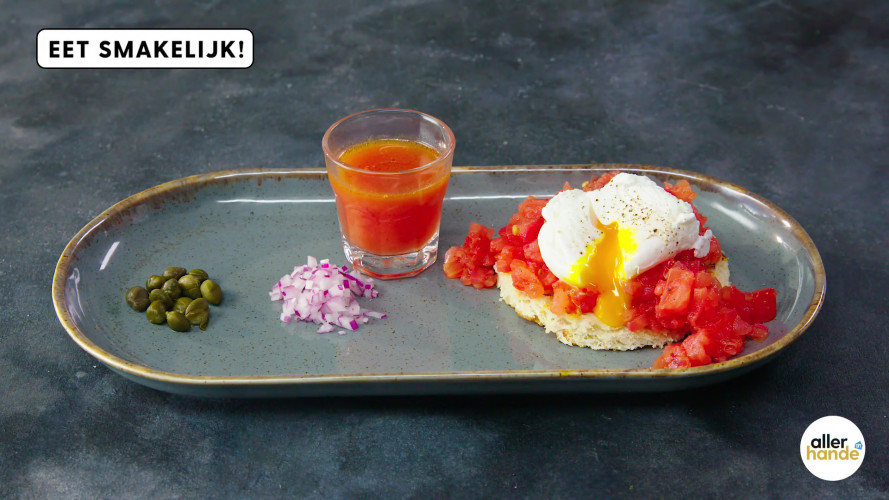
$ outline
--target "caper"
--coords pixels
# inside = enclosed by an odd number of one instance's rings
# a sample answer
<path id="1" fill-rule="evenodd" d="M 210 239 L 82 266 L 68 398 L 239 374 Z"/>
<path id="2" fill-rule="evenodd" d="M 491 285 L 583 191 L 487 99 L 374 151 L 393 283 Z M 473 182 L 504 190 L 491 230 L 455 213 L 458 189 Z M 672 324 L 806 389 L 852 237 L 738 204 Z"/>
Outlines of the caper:
<path id="1" fill-rule="evenodd" d="M 165 322 L 166 318 L 166 308 L 161 300 L 151 301 L 151 303 L 145 311 L 146 318 L 152 323 L 157 324 L 161 324 Z"/>
<path id="2" fill-rule="evenodd" d="M 209 320 L 209 311 L 198 311 L 189 321 L 195 324 L 198 324 L 201 330 L 206 330 Z"/>
<path id="3" fill-rule="evenodd" d="M 188 331 L 192 325 L 199 325 L 202 330 L 207 328 L 210 314 L 210 304 L 218 305 L 222 299 L 222 290 L 217 283 L 209 279 L 208 273 L 202 269 L 196 268 L 189 271 L 181 267 L 169 267 L 160 275 L 151 275 L 146 282 L 146 287 L 133 287 L 126 292 L 126 301 L 129 306 L 138 311 L 144 311 L 150 322 L 157 324 L 167 323 L 174 331 Z"/>
<path id="4" fill-rule="evenodd" d="M 172 308 L 174 303 L 172 299 L 169 294 L 162 289 L 155 289 L 150 292 L 149 297 L 150 302 L 159 301 L 163 302 L 164 306 L 168 309 Z"/>
<path id="5" fill-rule="evenodd" d="M 193 300 L 187 307 L 185 315 L 189 315 L 187 314 L 197 311 L 209 311 L 209 304 L 207 300 L 202 298 Z"/>
<path id="6" fill-rule="evenodd" d="M 147 291 L 151 291 L 162 287 L 166 280 L 163 276 L 155 275 L 151 275 L 148 279 L 146 283 L 146 287 Z"/>
<path id="7" fill-rule="evenodd" d="M 126 303 L 135 310 L 140 312 L 145 310 L 150 303 L 148 296 L 148 292 L 143 287 L 137 286 L 131 288 L 126 292 L 125 297 Z"/>
<path id="8" fill-rule="evenodd" d="M 188 274 L 189 274 L 196 277 L 201 282 L 205 281 L 205 280 L 209 279 L 209 276 L 207 272 L 202 269 L 197 268 L 189 271 Z"/>
<path id="9" fill-rule="evenodd" d="M 175 311 L 169 311 L 165 313 L 166 315 L 166 320 L 169 327 L 173 330 L 179 332 L 185 332 L 190 330 L 191 324 L 182 313 Z"/>
<path id="10" fill-rule="evenodd" d="M 209 315 L 209 305 L 208 300 L 201 298 L 192 301 L 188 306 L 185 313 L 187 319 L 194 325 L 205 324 Z"/>
<path id="11" fill-rule="evenodd" d="M 210 303 L 218 306 L 222 299 L 222 291 L 219 285 L 214 281 L 209 279 L 200 284 L 201 295 Z"/>
<path id="12" fill-rule="evenodd" d="M 200 282 L 194 275 L 187 274 L 179 278 L 178 282 L 182 290 L 182 294 L 193 299 L 197 299 L 201 297 Z"/>
<path id="13" fill-rule="evenodd" d="M 186 314 L 187 320 L 193 325 L 200 325 L 201 330 L 205 330 L 207 326 L 209 318 L 209 311 L 205 310 L 198 310 Z"/>
<path id="14" fill-rule="evenodd" d="M 188 306 L 192 301 L 192 299 L 188 297 L 179 297 L 176 301 L 173 309 L 178 312 L 184 315 Z"/>
<path id="15" fill-rule="evenodd" d="M 182 291 L 176 279 L 170 278 L 163 284 L 162 290 L 166 292 L 174 301 L 182 296 Z"/>
<path id="16" fill-rule="evenodd" d="M 182 276 L 186 274 L 186 269 L 181 267 L 169 267 L 163 271 L 163 277 L 168 280 L 169 279 L 173 279 L 178 280 Z"/>

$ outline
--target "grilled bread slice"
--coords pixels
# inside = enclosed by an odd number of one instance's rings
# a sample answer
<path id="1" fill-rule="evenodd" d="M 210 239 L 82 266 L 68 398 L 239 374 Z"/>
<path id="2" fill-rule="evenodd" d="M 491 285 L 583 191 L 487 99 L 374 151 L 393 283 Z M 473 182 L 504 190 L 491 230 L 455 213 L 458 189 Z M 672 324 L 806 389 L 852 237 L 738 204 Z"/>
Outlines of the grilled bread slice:
<path id="1" fill-rule="evenodd" d="M 603 324 L 593 313 L 556 315 L 549 309 L 553 296 L 546 296 L 531 298 L 513 286 L 510 273 L 498 272 L 497 286 L 500 290 L 501 300 L 515 309 L 519 316 L 543 326 L 547 333 L 555 333 L 559 341 L 568 345 L 592 348 L 598 350 L 610 350 L 625 351 L 649 346 L 658 347 L 680 340 L 685 334 L 675 337 L 668 334 L 643 329 L 634 332 L 625 327 L 614 327 Z M 729 271 L 727 259 L 724 257 L 708 271 L 723 285 L 729 285 Z"/>

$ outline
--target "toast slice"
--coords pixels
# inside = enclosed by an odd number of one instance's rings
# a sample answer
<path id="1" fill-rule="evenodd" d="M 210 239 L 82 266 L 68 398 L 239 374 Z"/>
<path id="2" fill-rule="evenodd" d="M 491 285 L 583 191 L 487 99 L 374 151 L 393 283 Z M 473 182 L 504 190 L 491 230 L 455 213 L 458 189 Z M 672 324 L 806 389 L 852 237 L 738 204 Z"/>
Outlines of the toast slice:
<path id="1" fill-rule="evenodd" d="M 550 311 L 552 296 L 546 296 L 531 298 L 513 286 L 510 273 L 497 272 L 501 300 L 515 309 L 519 316 L 543 326 L 547 333 L 555 333 L 559 341 L 568 345 L 592 348 L 598 350 L 613 350 L 622 351 L 636 349 L 642 347 L 660 347 L 680 340 L 686 335 L 673 336 L 669 334 L 647 330 L 631 331 L 625 327 L 612 327 L 604 324 L 592 313 L 582 314 L 578 313 L 557 315 Z M 727 259 L 724 257 L 708 271 L 723 285 L 729 285 L 729 269 Z"/>

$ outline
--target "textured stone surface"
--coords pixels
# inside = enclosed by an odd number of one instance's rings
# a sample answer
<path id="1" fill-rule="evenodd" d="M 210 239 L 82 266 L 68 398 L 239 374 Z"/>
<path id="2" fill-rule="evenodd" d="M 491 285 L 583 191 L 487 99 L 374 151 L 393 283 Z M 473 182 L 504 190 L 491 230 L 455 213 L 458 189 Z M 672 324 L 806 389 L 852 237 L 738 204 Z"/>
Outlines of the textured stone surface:
<path id="1" fill-rule="evenodd" d="M 889 204 L 889 97 L 889 6 L 885 2 L 705 1 L 595 2 L 477 2 L 76 2 L 6 2 L 0 9 L 0 230 L 0 497 L 115 497 L 370 496 L 539 497 L 691 495 L 714 497 L 810 496 L 885 497 L 889 492 L 886 464 L 889 453 L 889 351 L 886 295 Z M 774 362 L 732 382 L 699 390 L 656 395 L 382 398 L 228 401 L 186 399 L 146 389 L 110 372 L 70 341 L 55 316 L 49 292 L 54 265 L 69 238 L 98 213 L 124 197 L 173 178 L 225 168 L 321 166 L 320 137 L 329 123 L 356 110 L 391 106 L 421 109 L 449 122 L 458 138 L 456 165 L 612 162 L 650 163 L 699 171 L 734 182 L 770 199 L 801 221 L 821 251 L 828 274 L 827 300 L 813 327 Z M 44 70 L 35 65 L 35 37 L 40 28 L 250 28 L 255 36 L 255 64 L 248 70 Z M 836 413 L 855 421 L 865 436 L 869 451 L 859 473 L 840 483 L 821 482 L 806 471 L 797 452 L 802 431 L 815 419 Z"/>

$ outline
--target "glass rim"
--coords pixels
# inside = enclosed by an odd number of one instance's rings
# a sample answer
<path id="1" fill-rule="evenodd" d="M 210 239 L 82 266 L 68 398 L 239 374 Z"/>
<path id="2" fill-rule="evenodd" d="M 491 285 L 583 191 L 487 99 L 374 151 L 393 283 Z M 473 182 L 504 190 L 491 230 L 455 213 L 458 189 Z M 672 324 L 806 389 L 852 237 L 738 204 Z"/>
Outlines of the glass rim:
<path id="1" fill-rule="evenodd" d="M 322 149 L 325 157 L 341 168 L 350 171 L 369 175 L 386 176 L 391 176 L 395 177 L 422 171 L 444 161 L 453 154 L 456 144 L 456 139 L 450 127 L 441 120 L 429 114 L 416 110 L 401 108 L 376 108 L 353 113 L 338 120 L 328 128 L 322 138 Z M 432 161 L 412 169 L 393 172 L 384 172 L 369 170 L 349 165 L 341 161 L 331 153 L 329 146 L 329 137 L 334 129 L 344 122 L 360 115 L 380 112 L 389 112 L 419 115 L 430 120 L 443 129 L 446 133 L 448 140 L 447 148 L 439 157 Z"/>

